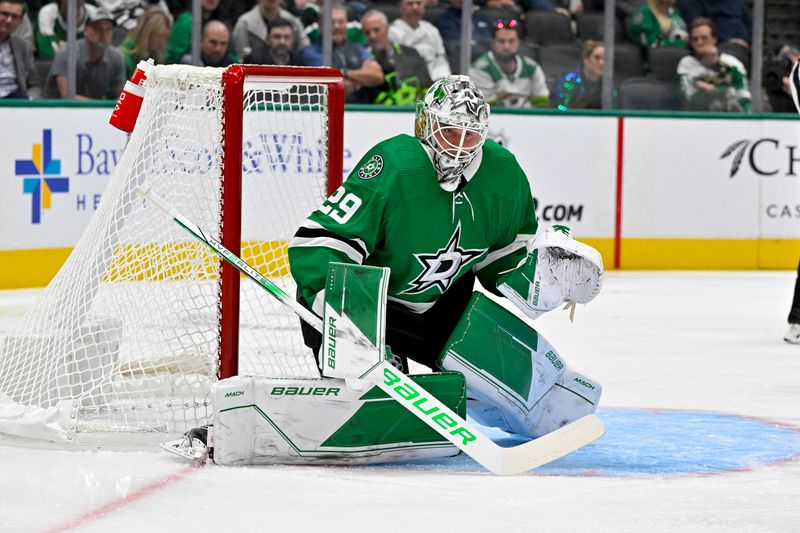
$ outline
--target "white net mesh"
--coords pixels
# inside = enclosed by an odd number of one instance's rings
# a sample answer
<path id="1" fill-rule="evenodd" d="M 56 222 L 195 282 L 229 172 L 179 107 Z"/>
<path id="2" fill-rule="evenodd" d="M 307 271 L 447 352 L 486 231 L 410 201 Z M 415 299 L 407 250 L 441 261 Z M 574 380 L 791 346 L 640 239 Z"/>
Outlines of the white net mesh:
<path id="1" fill-rule="evenodd" d="M 97 212 L 68 260 L 15 330 L 0 341 L 0 432 L 55 441 L 72 441 L 87 433 L 130 432 L 179 432 L 204 422 L 210 413 L 208 392 L 219 366 L 219 259 L 155 207 L 147 207 L 134 191 L 145 181 L 180 212 L 220 240 L 222 219 L 221 184 L 223 113 L 222 69 L 158 66 L 149 77 L 146 98 L 134 132 Z M 242 211 L 242 257 L 291 295 L 295 293 L 285 253 L 288 240 L 302 221 L 326 196 L 327 134 L 327 89 L 324 84 L 276 83 L 261 78 L 245 84 L 244 109 L 228 109 L 224 114 L 239 113 L 243 120 Z M 297 318 L 257 285 L 243 278 L 240 303 L 240 373 L 273 376 L 317 375 L 312 354 L 303 346 Z"/>

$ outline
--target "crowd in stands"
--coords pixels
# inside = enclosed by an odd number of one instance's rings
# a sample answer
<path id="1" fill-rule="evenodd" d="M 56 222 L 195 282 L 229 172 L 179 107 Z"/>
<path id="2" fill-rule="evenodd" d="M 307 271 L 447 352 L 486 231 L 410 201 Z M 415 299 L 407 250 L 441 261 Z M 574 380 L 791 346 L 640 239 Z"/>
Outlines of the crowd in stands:
<path id="1" fill-rule="evenodd" d="M 323 65 L 321 7 L 316 0 L 202 0 L 202 30 L 199 61 L 191 56 L 192 20 L 191 0 L 77 0 L 76 98 L 83 99 L 115 99 L 141 59 L 151 58 L 158 64 L 181 63 L 220 67 L 236 63 L 291 65 Z M 746 112 L 752 107 L 748 78 L 752 24 L 744 0 L 617 0 L 612 101 L 619 108 Z M 604 64 L 602 0 L 474 0 L 475 8 L 471 15 L 472 36 L 469 73 L 494 107 L 552 107 L 560 110 L 601 107 Z M 460 69 L 462 0 L 351 0 L 333 7 L 331 26 L 333 48 L 332 65 L 343 72 L 347 102 L 411 106 L 432 82 Z M 0 98 L 65 98 L 67 94 L 67 0 L 0 0 Z M 800 58 L 799 48 L 791 42 L 765 56 L 764 107 L 767 111 L 790 112 L 792 108 L 786 77 L 792 62 Z"/>

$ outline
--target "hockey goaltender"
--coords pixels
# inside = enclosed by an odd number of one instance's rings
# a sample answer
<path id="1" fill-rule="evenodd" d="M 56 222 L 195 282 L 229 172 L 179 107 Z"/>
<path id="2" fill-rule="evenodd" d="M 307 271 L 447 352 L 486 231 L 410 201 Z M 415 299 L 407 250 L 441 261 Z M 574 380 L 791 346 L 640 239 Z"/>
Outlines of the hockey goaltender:
<path id="1" fill-rule="evenodd" d="M 531 320 L 564 304 L 588 303 L 601 291 L 603 263 L 598 251 L 575 240 L 565 226 L 539 229 L 528 179 L 511 151 L 487 138 L 490 109 L 480 91 L 467 76 L 452 75 L 434 83 L 416 107 L 415 136 L 399 135 L 380 142 L 364 155 L 342 186 L 305 220 L 288 247 L 291 272 L 298 286 L 298 302 L 320 318 L 331 301 L 349 301 L 371 293 L 347 277 L 333 295 L 329 264 L 387 267 L 385 310 L 377 297 L 378 323 L 385 317 L 385 352 L 402 376 L 411 360 L 435 372 L 414 376 L 397 398 L 409 398 L 416 383 L 462 418 L 467 414 L 477 423 L 536 440 L 592 413 L 596 410 L 602 388 L 596 381 L 570 368 L 556 349 L 531 326 L 474 288 L 475 277 L 486 291 L 506 297 Z M 192 430 L 174 447 L 187 456 L 205 460 L 210 450 L 216 464 L 293 463 L 361 464 L 455 455 L 459 451 L 415 411 L 427 412 L 418 391 L 414 405 L 404 406 L 377 387 L 366 387 L 363 381 L 325 378 L 299 380 L 240 376 L 220 381 L 213 389 L 214 413 L 211 429 Z M 304 322 L 303 339 L 321 365 L 322 333 Z M 458 421 L 442 412 L 436 422 L 442 428 Z"/>

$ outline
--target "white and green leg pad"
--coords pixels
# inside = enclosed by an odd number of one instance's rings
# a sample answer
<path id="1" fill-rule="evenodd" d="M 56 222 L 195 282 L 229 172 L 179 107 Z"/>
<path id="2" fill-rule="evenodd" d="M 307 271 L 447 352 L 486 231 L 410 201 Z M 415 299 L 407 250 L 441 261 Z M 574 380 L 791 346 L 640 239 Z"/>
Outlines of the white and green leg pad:
<path id="1" fill-rule="evenodd" d="M 325 287 L 323 325 L 322 378 L 285 378 L 235 377 L 220 381 L 212 387 L 214 461 L 219 464 L 295 463 L 304 464 L 362 464 L 453 456 L 460 450 L 411 411 L 389 396 L 373 381 L 361 379 L 377 369 L 383 377 L 383 364 L 392 357 L 385 343 L 385 308 L 389 269 L 331 262 Z M 463 418 L 466 414 L 465 383 L 463 375 L 452 371 L 408 377 Z M 415 404 L 425 411 L 436 411 L 420 401 Z"/>
<path id="2" fill-rule="evenodd" d="M 340 378 L 359 379 L 386 360 L 385 329 L 386 302 L 390 270 L 385 268 L 331 262 L 329 266 L 325 287 L 321 359 L 321 371 L 323 376 Z"/>
<path id="3" fill-rule="evenodd" d="M 454 456 L 460 453 L 458 449 L 376 386 L 370 386 L 362 390 L 352 390 L 343 379 L 314 378 L 304 379 L 289 379 L 237 376 L 216 382 L 212 387 L 214 463 L 230 465 L 262 464 L 367 464 Z M 464 377 L 458 373 L 444 372 L 410 377 L 463 417 L 466 410 Z"/>
<path id="4" fill-rule="evenodd" d="M 600 384 L 569 369 L 549 342 L 523 321 L 483 294 L 476 292 L 437 361 L 441 369 L 462 372 L 466 378 L 468 405 L 468 414 L 479 423 L 528 437 L 537 438 L 595 411 L 602 391 Z"/>

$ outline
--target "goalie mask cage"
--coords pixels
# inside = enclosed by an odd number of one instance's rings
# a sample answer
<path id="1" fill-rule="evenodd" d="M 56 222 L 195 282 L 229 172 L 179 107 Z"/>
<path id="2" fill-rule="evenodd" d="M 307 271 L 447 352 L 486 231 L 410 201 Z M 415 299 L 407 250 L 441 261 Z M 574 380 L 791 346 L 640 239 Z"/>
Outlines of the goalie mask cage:
<path id="1" fill-rule="evenodd" d="M 29 442 L 88 443 L 155 441 L 204 423 L 210 414 L 210 386 L 215 380 L 240 373 L 279 377 L 318 376 L 313 355 L 303 344 L 297 317 L 262 289 L 246 279 L 158 209 L 136 196 L 137 187 L 147 181 L 163 198 L 291 295 L 295 293 L 286 255 L 288 242 L 303 219 L 340 185 L 342 177 L 343 89 L 341 74 L 335 69 L 238 65 L 223 69 L 174 66 L 156 66 L 148 77 L 146 94 L 137 124 L 94 217 L 65 264 L 16 327 L 0 340 L 0 432 Z"/>

